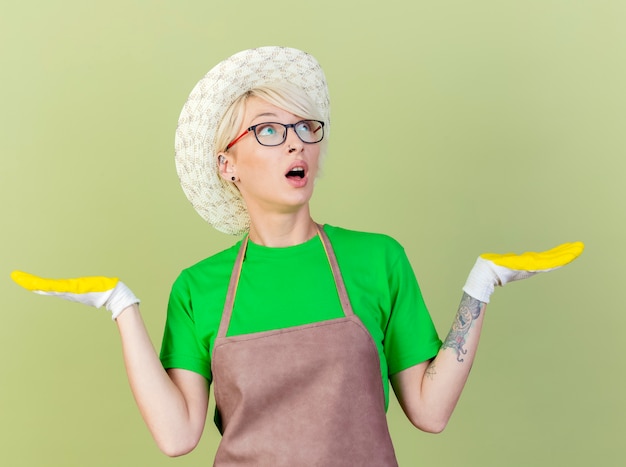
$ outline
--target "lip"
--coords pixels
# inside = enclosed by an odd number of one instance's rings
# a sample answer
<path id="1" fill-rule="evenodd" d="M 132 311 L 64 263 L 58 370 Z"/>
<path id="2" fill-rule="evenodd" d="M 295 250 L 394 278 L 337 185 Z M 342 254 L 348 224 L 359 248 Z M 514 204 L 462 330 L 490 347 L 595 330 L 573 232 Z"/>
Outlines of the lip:
<path id="1" fill-rule="evenodd" d="M 298 188 L 302 187 L 307 185 L 308 179 L 308 175 L 309 171 L 308 164 L 303 160 L 296 160 L 290 164 L 285 172 L 285 178 L 289 185 L 293 187 Z M 304 168 L 304 175 L 302 178 L 294 177 L 287 177 L 288 172 L 296 168 Z"/>

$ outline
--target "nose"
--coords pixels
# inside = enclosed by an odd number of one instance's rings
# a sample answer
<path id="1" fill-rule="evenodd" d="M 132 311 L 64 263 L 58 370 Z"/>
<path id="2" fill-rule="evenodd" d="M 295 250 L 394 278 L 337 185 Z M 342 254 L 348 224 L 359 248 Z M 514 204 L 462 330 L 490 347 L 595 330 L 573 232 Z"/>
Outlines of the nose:
<path id="1" fill-rule="evenodd" d="M 304 146 L 301 140 L 297 134 L 296 134 L 295 130 L 292 126 L 291 128 L 287 128 L 287 133 L 286 137 L 287 149 L 289 154 L 302 151 Z M 288 130 L 292 130 L 291 132 Z"/>

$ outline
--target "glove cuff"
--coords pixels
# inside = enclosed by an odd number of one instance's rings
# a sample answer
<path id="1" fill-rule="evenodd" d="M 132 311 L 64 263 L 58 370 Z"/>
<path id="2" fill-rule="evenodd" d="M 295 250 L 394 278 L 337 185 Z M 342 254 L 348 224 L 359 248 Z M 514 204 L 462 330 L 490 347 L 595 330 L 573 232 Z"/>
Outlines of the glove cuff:
<path id="1" fill-rule="evenodd" d="M 489 261 L 479 257 L 476 262 L 469 275 L 463 288 L 463 291 L 472 297 L 484 303 L 489 303 L 490 296 L 494 292 L 495 286 L 499 284 L 498 278 L 491 266 Z"/>
<path id="2" fill-rule="evenodd" d="M 123 282 L 119 281 L 113 290 L 109 298 L 105 303 L 106 309 L 112 312 L 112 319 L 116 320 L 119 315 L 127 308 L 132 305 L 141 302 Z"/>

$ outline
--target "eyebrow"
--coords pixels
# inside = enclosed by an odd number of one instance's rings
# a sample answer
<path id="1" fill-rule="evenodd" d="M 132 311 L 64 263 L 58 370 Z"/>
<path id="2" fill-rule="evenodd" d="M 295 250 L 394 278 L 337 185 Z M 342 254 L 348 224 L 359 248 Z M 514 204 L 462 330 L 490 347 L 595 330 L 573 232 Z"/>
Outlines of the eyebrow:
<path id="1" fill-rule="evenodd" d="M 277 114 L 270 112 L 265 112 L 263 113 L 257 114 L 253 119 L 253 120 L 260 117 L 269 116 L 277 117 Z"/>

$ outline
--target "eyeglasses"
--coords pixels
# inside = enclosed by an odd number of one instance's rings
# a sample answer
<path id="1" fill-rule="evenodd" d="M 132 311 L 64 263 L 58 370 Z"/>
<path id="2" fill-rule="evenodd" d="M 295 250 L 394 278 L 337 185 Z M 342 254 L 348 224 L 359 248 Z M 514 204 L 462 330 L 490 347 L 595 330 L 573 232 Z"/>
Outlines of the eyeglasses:
<path id="1" fill-rule="evenodd" d="M 243 133 L 226 146 L 226 151 L 236 144 L 239 140 L 252 131 L 257 139 L 258 143 L 264 146 L 279 146 L 285 142 L 289 128 L 293 128 L 295 133 L 301 141 L 308 144 L 312 144 L 320 142 L 324 136 L 324 122 L 316 120 L 304 120 L 291 124 L 285 124 L 274 122 L 269 122 L 261 123 L 251 126 Z"/>

